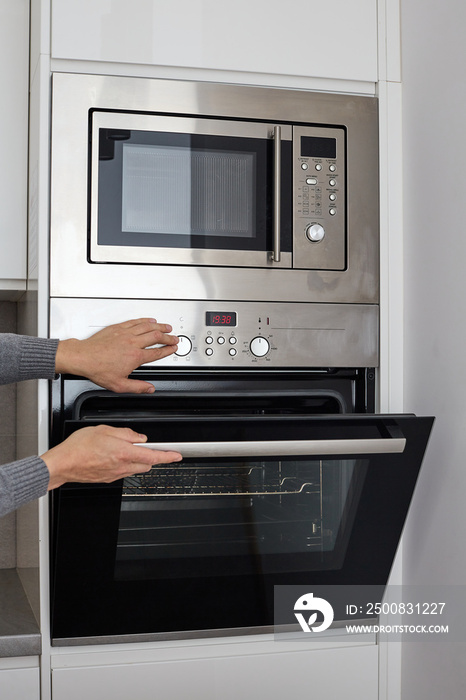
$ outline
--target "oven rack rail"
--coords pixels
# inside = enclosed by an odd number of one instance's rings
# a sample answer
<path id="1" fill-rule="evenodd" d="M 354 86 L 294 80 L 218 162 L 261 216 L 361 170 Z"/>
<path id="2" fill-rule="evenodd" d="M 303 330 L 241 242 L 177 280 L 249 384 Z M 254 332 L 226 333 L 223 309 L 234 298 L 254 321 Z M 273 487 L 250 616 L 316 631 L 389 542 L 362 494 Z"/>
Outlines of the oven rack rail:
<path id="1" fill-rule="evenodd" d="M 126 478 L 123 487 L 123 497 L 170 496 L 174 497 L 193 496 L 250 496 L 273 495 L 291 495 L 316 493 L 320 494 L 320 486 L 313 481 L 300 479 L 295 476 L 284 476 L 267 481 L 261 477 L 263 471 L 261 467 L 246 467 L 225 470 L 192 468 L 188 467 L 173 469 L 162 468 L 154 468 L 148 473 Z"/>

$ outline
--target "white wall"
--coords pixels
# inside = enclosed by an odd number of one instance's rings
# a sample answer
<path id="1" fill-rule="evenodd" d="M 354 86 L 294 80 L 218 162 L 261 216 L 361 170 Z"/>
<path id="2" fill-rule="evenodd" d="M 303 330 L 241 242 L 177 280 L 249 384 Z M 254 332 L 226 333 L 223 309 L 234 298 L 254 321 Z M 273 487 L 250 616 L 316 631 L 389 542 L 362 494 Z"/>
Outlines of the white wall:
<path id="1" fill-rule="evenodd" d="M 466 384 L 466 316 L 464 309 L 466 294 L 466 231 L 464 205 L 466 197 L 466 5 L 463 0 L 402 0 L 402 44 L 405 264 L 405 411 L 435 415 L 437 419 L 415 498 L 404 543 L 404 581 L 408 584 L 466 584 L 466 403 L 464 395 Z M 431 642 L 423 644 L 411 642 L 404 645 L 402 660 L 402 700 L 437 700 L 441 697 L 453 700 L 466 697 L 466 644 Z"/>

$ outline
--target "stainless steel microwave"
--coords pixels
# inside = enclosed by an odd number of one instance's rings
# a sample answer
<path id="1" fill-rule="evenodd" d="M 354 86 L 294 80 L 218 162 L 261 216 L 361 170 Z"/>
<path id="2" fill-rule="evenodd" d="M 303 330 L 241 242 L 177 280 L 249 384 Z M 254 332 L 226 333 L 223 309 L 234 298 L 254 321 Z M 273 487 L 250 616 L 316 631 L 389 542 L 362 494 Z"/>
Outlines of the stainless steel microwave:
<path id="1" fill-rule="evenodd" d="M 51 183 L 51 296 L 243 300 L 378 304 L 378 110 L 376 97 L 202 83 L 108 76 L 54 74 L 53 78 Z"/>
<path id="2" fill-rule="evenodd" d="M 97 262 L 265 267 L 270 265 L 306 269 L 344 270 L 347 265 L 346 222 L 346 131 L 344 127 L 304 126 L 244 121 L 92 111 L 91 141 L 90 261 Z"/>

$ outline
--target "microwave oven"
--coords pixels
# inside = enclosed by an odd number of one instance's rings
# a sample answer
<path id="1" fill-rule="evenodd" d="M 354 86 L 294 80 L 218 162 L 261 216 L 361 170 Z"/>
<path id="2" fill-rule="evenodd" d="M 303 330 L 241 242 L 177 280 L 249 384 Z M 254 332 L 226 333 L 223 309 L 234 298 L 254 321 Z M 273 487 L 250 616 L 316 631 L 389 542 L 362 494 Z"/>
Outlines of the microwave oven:
<path id="1" fill-rule="evenodd" d="M 345 132 L 344 127 L 302 126 L 243 121 L 93 111 L 91 115 L 91 184 L 89 257 L 91 262 L 265 267 L 272 265 L 302 269 L 344 270 L 347 265 L 346 233 Z"/>
<path id="2" fill-rule="evenodd" d="M 59 73 L 53 75 L 52 106 L 50 290 L 53 297 L 196 299 L 378 304 L 378 105 L 375 97 L 207 83 Z"/>

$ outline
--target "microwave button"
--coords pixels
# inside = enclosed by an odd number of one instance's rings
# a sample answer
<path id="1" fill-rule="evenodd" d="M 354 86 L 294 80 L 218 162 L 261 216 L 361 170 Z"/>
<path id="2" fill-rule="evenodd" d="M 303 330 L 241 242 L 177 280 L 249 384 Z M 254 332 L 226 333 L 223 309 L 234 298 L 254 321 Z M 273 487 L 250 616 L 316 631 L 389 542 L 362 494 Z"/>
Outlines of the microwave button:
<path id="1" fill-rule="evenodd" d="M 178 349 L 175 354 L 182 357 L 187 355 L 191 352 L 192 348 L 192 344 L 189 338 L 183 335 L 179 335 L 178 338 L 179 338 Z"/>
<path id="2" fill-rule="evenodd" d="M 306 179 L 306 184 L 309 185 L 317 185 L 318 181 L 317 177 L 309 177 L 307 178 Z"/>
<path id="3" fill-rule="evenodd" d="M 229 351 L 230 356 L 232 356 L 232 357 L 236 355 L 237 354 L 237 350 L 234 348 L 230 348 Z"/>
<path id="4" fill-rule="evenodd" d="M 335 172 L 336 170 L 336 166 L 335 164 L 331 164 L 329 167 L 330 172 Z"/>
<path id="5" fill-rule="evenodd" d="M 225 337 L 223 336 L 219 336 L 217 339 L 218 344 L 224 344 L 225 342 Z"/>
<path id="6" fill-rule="evenodd" d="M 333 207 L 329 209 L 329 213 L 331 216 L 335 216 L 337 212 L 336 208 L 333 208 Z"/>
<path id="7" fill-rule="evenodd" d="M 231 336 L 229 339 L 229 343 L 232 344 L 232 345 L 237 343 L 237 339 L 236 336 Z"/>
<path id="8" fill-rule="evenodd" d="M 336 194 L 332 193 L 329 196 L 330 201 L 334 202 L 337 198 Z"/>
<path id="9" fill-rule="evenodd" d="M 322 165 L 319 163 L 318 162 L 315 166 L 316 171 L 321 171 L 322 169 Z"/>
<path id="10" fill-rule="evenodd" d="M 332 178 L 329 181 L 329 186 L 331 187 L 335 187 L 337 183 L 336 184 L 336 179 Z"/>
<path id="11" fill-rule="evenodd" d="M 325 234 L 325 230 L 321 225 L 316 223 L 313 223 L 308 225 L 305 232 L 308 239 L 312 242 L 320 242 L 324 238 Z"/>
<path id="12" fill-rule="evenodd" d="M 206 343 L 210 345 L 211 344 L 213 343 L 213 337 L 211 336 L 207 336 L 205 340 Z"/>
<path id="13" fill-rule="evenodd" d="M 214 351 L 213 350 L 211 347 L 208 347 L 205 352 L 206 355 L 208 356 L 212 356 Z"/>

